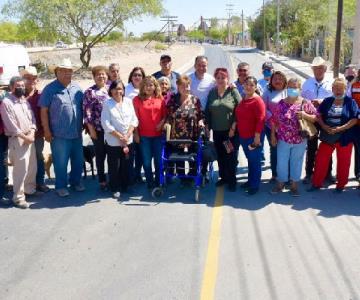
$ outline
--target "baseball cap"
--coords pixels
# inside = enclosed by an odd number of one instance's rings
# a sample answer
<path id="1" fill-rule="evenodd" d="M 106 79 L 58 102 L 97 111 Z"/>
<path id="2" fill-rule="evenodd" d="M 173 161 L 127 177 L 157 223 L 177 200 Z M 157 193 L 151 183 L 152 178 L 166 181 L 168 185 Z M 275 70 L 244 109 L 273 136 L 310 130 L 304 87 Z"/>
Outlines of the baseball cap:
<path id="1" fill-rule="evenodd" d="M 265 69 L 274 69 L 272 62 L 264 62 L 262 66 L 263 71 Z"/>
<path id="2" fill-rule="evenodd" d="M 163 54 L 162 56 L 161 54 L 160 61 L 166 59 L 167 59 L 171 61 L 171 56 L 167 54 Z"/>

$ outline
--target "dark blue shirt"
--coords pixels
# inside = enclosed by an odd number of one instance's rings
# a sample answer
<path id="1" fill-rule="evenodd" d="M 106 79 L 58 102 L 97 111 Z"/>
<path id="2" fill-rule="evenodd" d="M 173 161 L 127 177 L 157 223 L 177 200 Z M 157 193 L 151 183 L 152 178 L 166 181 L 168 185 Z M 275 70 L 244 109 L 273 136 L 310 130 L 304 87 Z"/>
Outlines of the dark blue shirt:
<path id="1" fill-rule="evenodd" d="M 170 76 L 167 76 L 162 73 L 161 70 L 151 75 L 158 79 L 162 77 L 168 77 L 171 83 L 171 93 L 172 91 L 175 95 L 177 92 L 177 86 L 176 82 L 177 80 L 180 76 L 180 74 L 176 72 L 172 71 L 171 70 Z"/>
<path id="2" fill-rule="evenodd" d="M 337 126 L 341 126 L 353 119 L 358 119 L 358 106 L 356 102 L 351 98 L 345 95 L 344 99 L 341 115 L 339 124 Z M 321 115 L 322 119 L 325 124 L 329 124 L 330 119 L 333 119 L 333 116 L 329 115 L 333 103 L 335 99 L 334 97 L 328 97 L 323 100 L 318 109 L 318 110 Z M 342 132 L 340 138 L 339 143 L 340 141 L 341 146 L 345 146 L 352 142 L 353 142 L 355 131 L 354 133 L 355 125 L 353 127 Z"/>
<path id="3" fill-rule="evenodd" d="M 46 86 L 42 92 L 39 103 L 39 107 L 47 107 L 49 110 L 49 123 L 51 132 L 54 137 L 69 139 L 81 138 L 83 115 L 82 109 L 83 93 L 80 87 L 74 83 L 70 83 L 68 87 L 64 87 L 57 79 Z"/>

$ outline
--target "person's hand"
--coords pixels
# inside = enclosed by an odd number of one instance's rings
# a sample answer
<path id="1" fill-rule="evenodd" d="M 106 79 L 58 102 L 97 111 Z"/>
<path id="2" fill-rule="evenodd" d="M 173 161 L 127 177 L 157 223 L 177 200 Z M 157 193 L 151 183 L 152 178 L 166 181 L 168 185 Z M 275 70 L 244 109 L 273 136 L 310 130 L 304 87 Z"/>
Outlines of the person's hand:
<path id="1" fill-rule="evenodd" d="M 259 146 L 261 143 L 260 138 L 261 137 L 256 135 L 254 138 L 253 144 L 255 145 L 253 146 Z"/>
<path id="2" fill-rule="evenodd" d="M 89 130 L 89 134 L 91 138 L 91 139 L 96 140 L 97 140 L 97 135 L 96 131 L 92 128 L 90 129 Z"/>
<path id="3" fill-rule="evenodd" d="M 320 105 L 322 101 L 321 99 L 315 99 L 311 101 L 315 108 L 318 108 Z"/>
<path id="4" fill-rule="evenodd" d="M 303 119 L 304 116 L 303 111 L 298 111 L 297 110 L 296 115 L 299 120 L 302 119 Z"/>
<path id="5" fill-rule="evenodd" d="M 162 121 L 158 123 L 155 129 L 157 130 L 155 131 L 162 131 L 163 127 L 163 122 Z"/>
<path id="6" fill-rule="evenodd" d="M 332 128 L 330 126 L 326 125 L 325 124 L 322 128 L 324 129 L 322 130 L 325 130 L 328 134 L 332 134 Z"/>
<path id="7" fill-rule="evenodd" d="M 277 139 L 275 135 L 271 135 L 271 139 L 270 142 L 273 147 L 275 147 L 277 144 Z"/>
<path id="8" fill-rule="evenodd" d="M 51 142 L 53 138 L 50 130 L 44 130 L 44 137 L 46 141 L 50 143 Z"/>
<path id="9" fill-rule="evenodd" d="M 204 128 L 205 126 L 204 121 L 202 120 L 200 120 L 198 124 L 200 128 Z"/>
<path id="10" fill-rule="evenodd" d="M 229 134 L 228 134 L 230 138 L 234 137 L 235 133 L 235 130 L 232 128 L 229 129 Z"/>
<path id="11" fill-rule="evenodd" d="M 137 131 L 136 130 L 133 134 L 133 138 L 135 143 L 139 144 L 140 142 L 140 137 Z"/>
<path id="12" fill-rule="evenodd" d="M 338 127 L 334 127 L 330 129 L 330 134 L 335 134 L 340 132 L 339 128 Z"/>

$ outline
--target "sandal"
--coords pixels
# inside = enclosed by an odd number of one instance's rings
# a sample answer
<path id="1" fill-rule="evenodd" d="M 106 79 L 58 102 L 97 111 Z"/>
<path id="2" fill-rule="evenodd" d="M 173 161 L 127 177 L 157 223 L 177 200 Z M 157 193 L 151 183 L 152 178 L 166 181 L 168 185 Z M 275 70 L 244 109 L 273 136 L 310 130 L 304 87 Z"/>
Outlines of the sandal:
<path id="1" fill-rule="evenodd" d="M 270 192 L 270 194 L 277 194 L 283 191 L 285 186 L 283 183 L 278 183 Z"/>

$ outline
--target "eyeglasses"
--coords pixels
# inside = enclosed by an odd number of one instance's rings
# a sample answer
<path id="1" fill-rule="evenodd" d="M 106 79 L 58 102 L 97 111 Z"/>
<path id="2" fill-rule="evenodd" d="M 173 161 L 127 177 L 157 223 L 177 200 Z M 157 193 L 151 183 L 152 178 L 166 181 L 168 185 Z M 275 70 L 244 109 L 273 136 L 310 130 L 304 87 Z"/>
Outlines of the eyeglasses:
<path id="1" fill-rule="evenodd" d="M 239 69 L 236 71 L 241 72 L 247 72 L 249 70 L 245 69 Z"/>
<path id="2" fill-rule="evenodd" d="M 141 73 L 135 73 L 131 76 L 134 77 L 143 77 Z"/>

